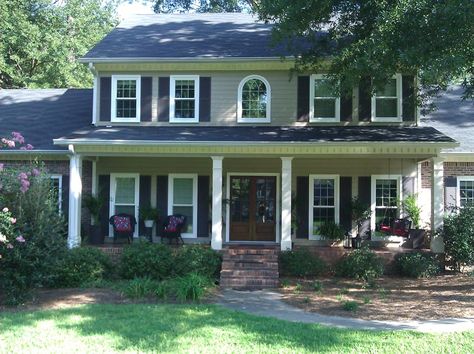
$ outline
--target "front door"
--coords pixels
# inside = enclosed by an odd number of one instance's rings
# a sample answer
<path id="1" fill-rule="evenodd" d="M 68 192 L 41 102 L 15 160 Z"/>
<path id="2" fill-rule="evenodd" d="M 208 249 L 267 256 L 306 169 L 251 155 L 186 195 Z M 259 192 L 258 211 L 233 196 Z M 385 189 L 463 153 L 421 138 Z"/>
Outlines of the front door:
<path id="1" fill-rule="evenodd" d="M 230 176 L 230 231 L 229 235 L 230 241 L 267 241 L 274 242 L 276 239 L 276 177 L 272 176 Z"/>

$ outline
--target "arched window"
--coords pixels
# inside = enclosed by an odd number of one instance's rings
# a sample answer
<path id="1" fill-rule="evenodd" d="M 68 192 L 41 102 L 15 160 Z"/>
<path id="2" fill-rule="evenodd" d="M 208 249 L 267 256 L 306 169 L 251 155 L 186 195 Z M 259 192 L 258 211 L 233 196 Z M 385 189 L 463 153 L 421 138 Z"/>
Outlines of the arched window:
<path id="1" fill-rule="evenodd" d="M 238 122 L 247 123 L 267 123 L 271 121 L 270 115 L 271 101 L 271 90 L 268 81 L 263 77 L 256 75 L 252 75 L 245 78 L 240 82 L 238 90 Z"/>

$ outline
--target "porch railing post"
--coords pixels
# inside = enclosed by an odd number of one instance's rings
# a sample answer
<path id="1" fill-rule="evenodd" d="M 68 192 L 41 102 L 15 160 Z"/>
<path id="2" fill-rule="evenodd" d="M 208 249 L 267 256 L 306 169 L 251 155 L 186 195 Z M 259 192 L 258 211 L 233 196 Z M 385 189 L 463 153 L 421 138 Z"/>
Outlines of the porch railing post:
<path id="1" fill-rule="evenodd" d="M 431 251 L 435 253 L 444 253 L 444 242 L 441 236 L 436 236 L 436 230 L 443 226 L 444 206 L 444 181 L 443 158 L 433 158 L 431 162 L 432 168 L 432 177 L 431 214 L 431 233 L 432 233 L 430 245 Z"/>
<path id="2" fill-rule="evenodd" d="M 82 167 L 81 169 L 82 159 L 80 155 L 74 153 L 70 158 L 69 199 L 68 226 L 68 238 L 67 243 L 69 248 L 72 248 L 80 246 L 81 240 L 81 208 L 82 186 Z"/>
<path id="3" fill-rule="evenodd" d="M 292 196 L 291 189 L 292 181 L 291 183 L 292 173 L 292 157 L 281 157 L 282 163 L 281 193 L 282 209 L 281 215 L 282 219 L 281 223 L 282 227 L 281 236 L 281 251 L 291 250 L 292 246 L 291 233 L 291 222 L 292 224 L 291 215 L 291 202 Z"/>
<path id="4" fill-rule="evenodd" d="M 222 172 L 223 156 L 212 156 L 213 167 L 212 174 L 212 232 L 211 245 L 212 249 L 218 250 L 222 249 L 223 240 L 222 237 L 222 178 L 223 174 Z"/>

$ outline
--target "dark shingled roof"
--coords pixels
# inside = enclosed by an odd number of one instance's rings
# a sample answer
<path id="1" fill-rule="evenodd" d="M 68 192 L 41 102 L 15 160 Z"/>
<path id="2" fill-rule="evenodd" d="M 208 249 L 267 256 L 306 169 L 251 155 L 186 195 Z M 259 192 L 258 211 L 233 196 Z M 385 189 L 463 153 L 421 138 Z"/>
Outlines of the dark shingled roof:
<path id="1" fill-rule="evenodd" d="M 366 142 L 425 142 L 452 143 L 456 141 L 430 127 L 395 127 L 379 126 L 361 127 L 357 126 L 307 127 L 247 126 L 191 127 L 177 126 L 129 127 L 92 127 L 78 130 L 63 139 L 100 140 L 104 141 L 125 140 L 167 142 L 235 142 L 250 143 L 255 142 L 278 143 L 282 142 L 313 143 L 339 142 L 343 143 Z"/>
<path id="2" fill-rule="evenodd" d="M 0 90 L 0 136 L 9 136 L 12 131 L 17 131 L 23 134 L 27 142 L 33 145 L 36 150 L 65 150 L 64 146 L 53 146 L 53 139 L 68 134 L 81 127 L 87 126 L 92 121 L 92 89 L 21 89 L 19 90 Z"/>
<path id="3" fill-rule="evenodd" d="M 178 14 L 136 15 L 124 21 L 113 30 L 84 56 L 83 60 L 91 59 L 124 58 L 254 58 L 271 58 L 292 55 L 283 46 L 271 47 L 271 33 L 272 25 L 257 22 L 257 18 L 249 14 L 237 13 L 222 13 L 218 14 L 208 13 L 200 14 Z"/>
<path id="4" fill-rule="evenodd" d="M 447 152 L 470 152 L 474 153 L 474 100 L 470 99 L 462 100 L 463 88 L 460 86 L 451 86 L 447 91 L 434 100 L 437 110 L 429 114 L 421 119 L 421 125 L 426 127 L 430 126 L 455 139 L 460 143 L 460 147 L 444 150 Z"/>

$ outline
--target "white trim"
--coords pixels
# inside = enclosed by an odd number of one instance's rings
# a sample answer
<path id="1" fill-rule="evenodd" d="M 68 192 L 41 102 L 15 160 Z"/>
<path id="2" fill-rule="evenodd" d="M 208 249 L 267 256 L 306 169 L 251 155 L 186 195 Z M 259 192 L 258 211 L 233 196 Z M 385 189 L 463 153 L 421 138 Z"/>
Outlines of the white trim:
<path id="1" fill-rule="evenodd" d="M 173 215 L 173 200 L 174 194 L 173 196 L 174 178 L 189 178 L 193 180 L 193 199 L 192 203 L 193 211 L 193 218 L 192 233 L 181 233 L 182 238 L 197 238 L 198 217 L 197 213 L 198 205 L 198 189 L 197 180 L 198 174 L 192 174 L 179 173 L 175 174 L 168 174 L 168 215 Z"/>
<path id="2" fill-rule="evenodd" d="M 171 75 L 170 78 L 170 90 L 169 95 L 170 99 L 169 106 L 169 123 L 199 123 L 199 103 L 200 99 L 199 84 L 199 75 Z M 190 100 L 194 100 L 195 103 L 194 116 L 193 118 L 175 118 L 175 86 L 177 80 L 190 80 L 194 81 L 194 92 L 195 94 L 194 99 L 187 99 Z"/>
<path id="3" fill-rule="evenodd" d="M 249 75 L 241 80 L 238 87 L 237 106 L 237 123 L 271 123 L 271 87 L 269 83 L 263 76 L 257 75 Z M 255 79 L 262 81 L 265 84 L 267 92 L 266 113 L 266 118 L 242 118 L 242 89 L 246 82 Z"/>
<path id="4" fill-rule="evenodd" d="M 372 175 L 371 178 L 371 216 L 370 220 L 371 230 L 372 235 L 375 231 L 376 223 L 375 225 L 376 214 L 375 216 L 376 206 L 376 181 L 384 179 L 393 180 L 397 180 L 397 200 L 403 200 L 402 176 L 399 174 L 395 174 L 393 175 Z M 397 217 L 400 217 L 401 208 L 397 206 L 398 212 Z"/>
<path id="5" fill-rule="evenodd" d="M 138 173 L 110 173 L 110 193 L 109 212 L 109 216 L 115 215 L 115 206 L 116 184 L 116 178 L 135 178 L 135 205 L 134 203 L 135 211 L 135 218 L 137 222 L 135 226 L 135 231 L 133 237 L 137 238 L 139 234 L 139 184 L 140 178 Z M 109 237 L 113 237 L 113 230 L 112 226 L 109 226 Z M 128 206 L 132 206 L 131 204 Z"/>
<path id="6" fill-rule="evenodd" d="M 222 176 L 223 166 L 223 156 L 211 156 L 212 162 L 212 201 L 211 234 L 211 245 L 212 249 L 218 250 L 222 249 L 222 226 L 223 186 L 223 180 Z"/>
<path id="7" fill-rule="evenodd" d="M 96 73 L 94 73 L 93 84 L 93 95 L 92 114 L 92 124 L 95 126 L 97 122 L 97 105 L 98 91 L 97 93 L 98 87 L 98 83 L 99 81 Z"/>
<path id="8" fill-rule="evenodd" d="M 112 75 L 111 101 L 111 122 L 117 122 L 122 123 L 120 122 L 133 123 L 140 122 L 141 94 L 141 75 Z M 125 118 L 116 116 L 117 84 L 118 80 L 136 80 L 136 98 L 135 96 L 136 104 L 136 118 Z M 124 99 L 123 97 L 119 99 Z"/>
<path id="9" fill-rule="evenodd" d="M 474 176 L 457 176 L 456 179 L 457 179 L 456 202 L 456 207 L 461 207 L 460 188 L 460 183 L 461 181 L 465 181 L 474 182 Z M 448 201 L 445 202 L 448 203 Z"/>
<path id="10" fill-rule="evenodd" d="M 280 247 L 282 251 L 291 250 L 292 248 L 292 236 L 291 232 L 292 218 L 291 212 L 292 210 L 292 163 L 293 157 L 281 157 L 281 216 L 281 236 Z"/>
<path id="11" fill-rule="evenodd" d="M 234 62 L 259 61 L 282 62 L 282 58 L 277 56 L 259 57 L 228 57 L 216 56 L 214 57 L 171 57 L 167 58 L 159 57 L 121 57 L 107 58 L 83 57 L 78 59 L 78 62 L 85 63 L 124 63 L 124 64 L 132 62 L 196 62 Z M 289 56 L 283 60 L 289 62 L 293 62 L 297 59 Z"/>
<path id="12" fill-rule="evenodd" d="M 256 177 L 261 176 L 276 177 L 276 203 L 275 238 L 275 243 L 279 243 L 281 238 L 280 231 L 280 173 L 255 173 L 251 172 L 247 173 L 237 172 L 228 172 L 226 178 L 226 198 L 229 199 L 230 197 L 230 176 L 243 176 Z M 226 209 L 226 242 L 229 243 L 230 241 L 230 203 Z M 273 243 L 270 241 L 245 241 L 251 243 Z M 236 243 L 241 242 L 239 241 L 235 241 Z"/>
<path id="13" fill-rule="evenodd" d="M 309 96 L 310 94 L 309 101 L 310 105 L 309 118 L 309 122 L 313 123 L 314 122 L 318 123 L 335 122 L 340 122 L 340 96 L 326 97 L 328 98 L 335 99 L 335 117 L 331 118 L 323 117 L 314 117 L 314 104 L 315 96 L 314 98 L 315 93 L 314 86 L 316 80 L 328 80 L 327 76 L 323 74 L 314 74 L 310 76 L 310 90 Z"/>
<path id="14" fill-rule="evenodd" d="M 50 177 L 50 179 L 57 179 L 58 181 L 58 210 L 61 215 L 62 213 L 62 200 L 63 182 L 63 176 L 60 174 L 51 174 Z"/>
<path id="15" fill-rule="evenodd" d="M 371 122 L 402 122 L 402 74 L 396 74 L 390 79 L 396 79 L 397 109 L 397 117 L 376 117 L 376 97 L 377 99 L 376 93 L 373 94 L 371 100 Z M 390 96 L 385 98 L 393 98 L 395 97 Z M 378 98 L 384 98 L 383 96 Z"/>
<path id="16" fill-rule="evenodd" d="M 321 240 L 321 235 L 314 235 L 314 224 L 313 220 L 314 212 L 314 181 L 321 179 L 334 179 L 334 217 L 335 215 L 334 222 L 339 225 L 340 220 L 340 175 L 322 174 L 317 175 L 311 174 L 309 177 L 309 217 L 308 222 L 309 234 L 309 240 Z"/>

